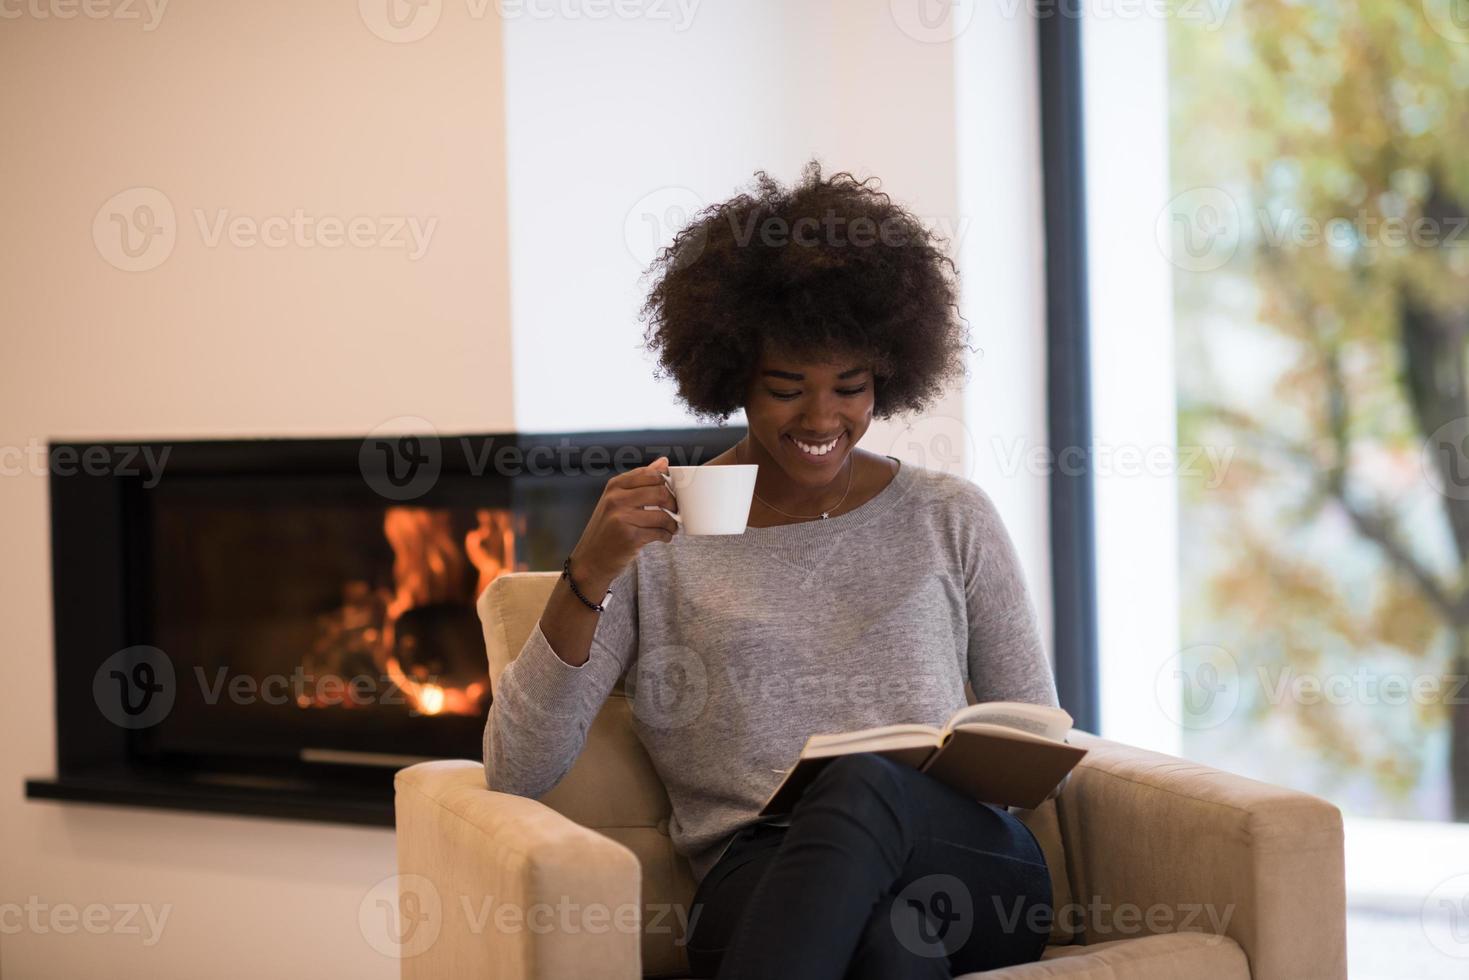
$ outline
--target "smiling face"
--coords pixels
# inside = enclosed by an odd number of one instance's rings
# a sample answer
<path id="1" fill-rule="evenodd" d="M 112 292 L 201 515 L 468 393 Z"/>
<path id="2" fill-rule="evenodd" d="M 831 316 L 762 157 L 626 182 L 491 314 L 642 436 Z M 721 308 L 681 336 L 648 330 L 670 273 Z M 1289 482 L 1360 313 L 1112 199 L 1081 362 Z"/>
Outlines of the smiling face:
<path id="1" fill-rule="evenodd" d="M 875 378 L 869 364 L 856 356 L 843 356 L 832 362 L 811 362 L 767 351 L 759 359 L 746 399 L 745 411 L 749 428 L 749 436 L 756 458 L 749 461 L 777 466 L 791 494 L 824 489 L 845 472 L 845 462 L 870 425 L 873 415 Z"/>

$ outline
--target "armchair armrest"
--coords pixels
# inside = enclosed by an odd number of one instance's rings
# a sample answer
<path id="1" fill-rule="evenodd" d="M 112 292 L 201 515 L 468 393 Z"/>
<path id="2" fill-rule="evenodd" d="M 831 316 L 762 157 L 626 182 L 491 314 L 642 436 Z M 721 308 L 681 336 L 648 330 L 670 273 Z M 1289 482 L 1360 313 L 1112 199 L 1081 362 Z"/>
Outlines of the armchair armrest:
<path id="1" fill-rule="evenodd" d="M 465 760 L 424 762 L 399 771 L 395 777 L 396 839 L 404 918 L 410 906 L 409 891 L 428 931 L 420 940 L 407 940 L 403 950 L 403 980 L 444 977 L 483 978 L 640 978 L 640 865 L 632 851 L 607 837 L 579 825 L 536 800 L 491 791 L 486 787 L 483 764 Z"/>
<path id="2" fill-rule="evenodd" d="M 1077 732 L 1070 740 L 1090 750 L 1064 787 L 1057 804 L 1078 908 L 1071 911 L 1089 944 L 1136 935 L 1192 930 L 1221 933 L 1235 940 L 1247 954 L 1253 980 L 1345 979 L 1345 892 L 1342 819 L 1338 808 L 1318 798 Z"/>

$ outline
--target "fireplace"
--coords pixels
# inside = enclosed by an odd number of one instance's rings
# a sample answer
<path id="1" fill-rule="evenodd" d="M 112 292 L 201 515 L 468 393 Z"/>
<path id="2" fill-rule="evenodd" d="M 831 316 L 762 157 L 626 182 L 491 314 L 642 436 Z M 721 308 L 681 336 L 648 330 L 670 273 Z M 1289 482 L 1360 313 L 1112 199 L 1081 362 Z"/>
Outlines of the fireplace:
<path id="1" fill-rule="evenodd" d="M 440 436 L 415 433 L 341 439 L 52 444 L 50 477 L 55 634 L 57 773 L 26 781 L 28 797 L 392 825 L 392 772 L 422 758 L 476 758 L 491 696 L 475 600 L 494 578 L 509 571 L 560 570 L 610 476 L 667 454 L 673 464 L 698 464 L 734 445 L 743 429 L 713 428 L 630 432 Z"/>

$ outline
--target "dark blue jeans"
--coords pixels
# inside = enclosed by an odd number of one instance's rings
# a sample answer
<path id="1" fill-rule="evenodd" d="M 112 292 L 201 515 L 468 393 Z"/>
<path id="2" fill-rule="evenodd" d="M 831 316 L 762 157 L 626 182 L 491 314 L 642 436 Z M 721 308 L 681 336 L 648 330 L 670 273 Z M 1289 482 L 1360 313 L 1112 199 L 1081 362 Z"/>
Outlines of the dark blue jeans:
<path id="1" fill-rule="evenodd" d="M 837 758 L 824 769 L 793 808 L 789 828 L 760 823 L 744 829 L 701 882 L 692 905 L 688 947 L 691 970 L 698 977 L 820 980 L 936 978 L 1034 961 L 1044 949 L 1051 919 L 1051 885 L 1044 857 L 1031 832 L 1008 811 L 977 802 L 920 772 L 868 752 Z"/>

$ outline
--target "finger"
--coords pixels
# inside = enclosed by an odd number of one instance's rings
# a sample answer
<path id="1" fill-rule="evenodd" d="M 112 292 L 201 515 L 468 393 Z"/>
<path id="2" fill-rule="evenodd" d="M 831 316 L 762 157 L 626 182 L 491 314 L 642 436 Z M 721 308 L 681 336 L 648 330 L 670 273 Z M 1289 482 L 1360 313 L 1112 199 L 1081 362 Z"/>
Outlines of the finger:
<path id="1" fill-rule="evenodd" d="M 645 544 L 657 541 L 667 543 L 672 541 L 677 532 L 664 528 L 649 528 L 639 533 L 643 539 L 641 543 Z"/>
<path id="2" fill-rule="evenodd" d="M 649 505 L 659 505 L 674 511 L 678 510 L 676 498 L 669 489 L 661 484 L 657 486 L 638 487 L 623 491 L 619 495 L 618 502 L 624 505 L 636 508 L 640 508 Z"/>
<path id="3" fill-rule="evenodd" d="M 661 457 L 652 464 L 630 470 L 612 478 L 612 482 L 621 487 L 634 487 L 664 483 L 663 475 L 668 473 L 668 463 L 666 457 Z"/>
<path id="4" fill-rule="evenodd" d="M 649 510 L 635 509 L 628 512 L 626 523 L 634 527 L 642 529 L 661 528 L 675 534 L 679 526 L 678 522 L 663 511 L 654 509 Z"/>

